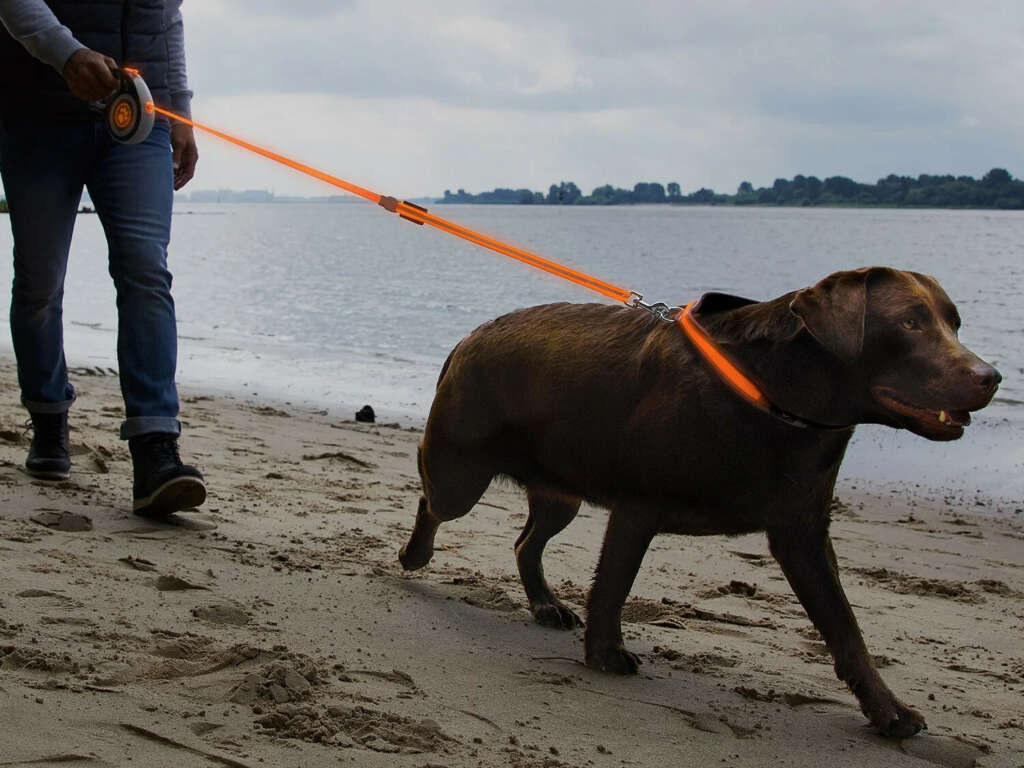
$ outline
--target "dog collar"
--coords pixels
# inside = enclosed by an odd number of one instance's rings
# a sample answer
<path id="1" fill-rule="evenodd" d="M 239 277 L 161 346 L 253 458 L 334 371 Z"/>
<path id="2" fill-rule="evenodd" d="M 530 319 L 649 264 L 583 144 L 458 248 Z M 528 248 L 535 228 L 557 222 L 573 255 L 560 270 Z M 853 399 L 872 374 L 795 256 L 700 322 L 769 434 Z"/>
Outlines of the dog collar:
<path id="1" fill-rule="evenodd" d="M 725 383 L 750 404 L 759 409 L 796 428 L 813 428 L 825 430 L 852 430 L 854 425 L 837 426 L 824 424 L 792 414 L 771 402 L 753 380 L 743 373 L 713 341 L 694 316 L 694 310 L 698 302 L 691 302 L 677 315 L 677 322 L 683 332 L 704 359 Z"/>

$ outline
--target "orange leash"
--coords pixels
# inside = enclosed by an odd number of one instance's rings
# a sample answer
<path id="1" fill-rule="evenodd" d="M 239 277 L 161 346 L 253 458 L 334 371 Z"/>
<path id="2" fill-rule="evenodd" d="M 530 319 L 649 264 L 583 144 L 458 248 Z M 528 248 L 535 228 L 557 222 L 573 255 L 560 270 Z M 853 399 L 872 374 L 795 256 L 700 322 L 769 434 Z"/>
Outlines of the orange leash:
<path id="1" fill-rule="evenodd" d="M 191 126 L 317 179 L 373 202 L 407 220 L 420 225 L 427 224 L 433 227 L 590 289 L 607 297 L 626 303 L 633 297 L 642 298 L 639 294 L 562 265 L 522 249 L 517 248 L 465 227 L 432 214 L 420 206 L 388 196 L 384 196 L 264 148 L 156 106 L 150 102 L 146 104 L 146 109 Z"/>

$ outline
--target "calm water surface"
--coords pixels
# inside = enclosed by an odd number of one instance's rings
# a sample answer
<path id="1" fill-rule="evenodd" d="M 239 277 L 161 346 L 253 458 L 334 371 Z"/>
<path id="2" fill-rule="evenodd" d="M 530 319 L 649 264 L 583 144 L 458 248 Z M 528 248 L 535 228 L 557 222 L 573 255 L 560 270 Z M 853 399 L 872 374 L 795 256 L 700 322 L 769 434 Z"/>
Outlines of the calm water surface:
<path id="1" fill-rule="evenodd" d="M 552 301 L 592 301 L 592 293 L 435 231 L 403 222 L 368 204 L 180 205 L 174 217 L 171 256 L 181 338 L 179 381 L 191 387 L 242 392 L 325 408 L 345 416 L 366 402 L 384 417 L 423 421 L 440 366 L 453 345 L 481 322 L 514 308 Z M 990 496 L 1010 512 L 1024 500 L 1024 344 L 1024 215 L 1012 212 L 821 209 L 748 209 L 653 206 L 574 208 L 515 206 L 435 206 L 440 215 L 645 294 L 648 299 L 680 304 L 712 289 L 765 299 L 812 283 L 835 270 L 882 263 L 936 275 L 965 319 L 960 339 L 1003 371 L 1004 381 L 995 404 L 978 415 L 964 438 L 954 444 L 933 444 L 903 432 L 874 427 L 859 429 L 843 471 L 849 483 L 861 478 L 955 490 L 961 497 Z M 113 366 L 116 320 L 103 236 L 95 216 L 79 216 L 66 290 L 65 322 L 69 363 Z M 10 227 L 1 221 L 0 250 L 10 253 Z M 10 258 L 2 260 L 0 279 L 10 281 Z M 9 348 L 9 330 L 4 328 L 0 348 Z"/>

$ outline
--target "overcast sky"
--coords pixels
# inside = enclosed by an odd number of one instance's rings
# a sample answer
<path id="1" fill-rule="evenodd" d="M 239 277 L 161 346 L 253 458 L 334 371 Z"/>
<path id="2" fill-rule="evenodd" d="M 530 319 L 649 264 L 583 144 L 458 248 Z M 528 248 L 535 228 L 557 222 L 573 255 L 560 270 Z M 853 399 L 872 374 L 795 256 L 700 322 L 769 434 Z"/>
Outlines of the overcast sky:
<path id="1" fill-rule="evenodd" d="M 685 193 L 704 186 L 731 193 L 742 180 L 769 186 L 776 177 L 845 175 L 869 183 L 886 174 L 952 173 L 979 176 L 996 165 L 1024 176 L 1024 1 L 713 0 L 702 2 L 552 0 L 185 0 L 182 6 L 194 117 L 380 192 L 407 198 L 463 188 L 474 193 L 499 186 L 542 189 L 559 180 L 575 181 L 586 193 L 604 183 L 630 188 L 637 181 L 679 182 Z M 191 188 L 270 188 L 279 194 L 324 194 L 331 189 L 202 135 L 199 168 Z"/>

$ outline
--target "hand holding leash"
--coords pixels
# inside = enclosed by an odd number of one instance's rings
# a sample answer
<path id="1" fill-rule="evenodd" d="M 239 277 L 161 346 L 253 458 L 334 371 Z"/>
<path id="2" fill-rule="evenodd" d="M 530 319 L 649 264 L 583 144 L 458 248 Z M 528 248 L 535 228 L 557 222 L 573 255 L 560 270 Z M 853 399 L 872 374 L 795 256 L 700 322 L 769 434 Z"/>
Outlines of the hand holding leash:
<path id="1" fill-rule="evenodd" d="M 106 99 L 112 96 L 119 86 L 118 69 L 116 62 L 111 58 L 90 49 L 84 48 L 76 51 L 70 56 L 64 66 L 62 74 L 72 94 L 79 99 L 90 102 Z"/>

